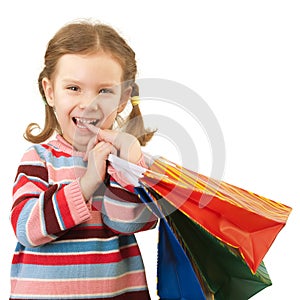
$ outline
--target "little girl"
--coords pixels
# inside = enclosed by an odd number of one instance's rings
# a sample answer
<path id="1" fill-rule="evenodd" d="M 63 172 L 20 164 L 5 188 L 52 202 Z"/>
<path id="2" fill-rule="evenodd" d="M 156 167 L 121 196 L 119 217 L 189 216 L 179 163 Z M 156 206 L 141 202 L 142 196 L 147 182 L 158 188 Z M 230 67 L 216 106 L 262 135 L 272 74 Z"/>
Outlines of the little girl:
<path id="1" fill-rule="evenodd" d="M 10 299 L 100 299 L 119 300 L 124 299 L 137 300 L 150 299 L 142 258 L 133 233 L 152 228 L 156 225 L 156 220 L 149 210 L 140 203 L 139 199 L 118 173 L 107 164 L 108 154 L 113 153 L 129 161 L 146 167 L 141 149 L 151 138 L 154 133 L 145 129 L 137 101 L 138 87 L 135 83 L 136 71 L 135 53 L 115 30 L 103 24 L 84 22 L 76 22 L 67 25 L 58 31 L 50 41 L 45 56 L 45 66 L 39 77 L 39 88 L 45 103 L 45 125 L 37 134 L 38 124 L 30 123 L 23 137 L 34 144 L 25 152 L 17 172 L 13 190 L 14 201 L 11 213 L 11 222 L 18 241 L 12 262 Z M 129 99 L 133 99 L 131 112 L 128 119 L 123 121 L 118 117 L 125 107 Z M 122 121 L 122 131 L 113 128 L 117 120 Z M 56 131 L 56 138 L 51 138 Z M 95 126 L 98 131 L 95 135 Z"/>

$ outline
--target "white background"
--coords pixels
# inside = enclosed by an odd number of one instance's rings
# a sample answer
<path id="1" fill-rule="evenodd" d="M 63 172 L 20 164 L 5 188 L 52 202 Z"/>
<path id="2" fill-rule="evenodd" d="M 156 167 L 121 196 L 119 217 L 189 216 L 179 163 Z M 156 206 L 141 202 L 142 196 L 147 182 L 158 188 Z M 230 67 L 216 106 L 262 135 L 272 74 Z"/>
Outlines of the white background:
<path id="1" fill-rule="evenodd" d="M 295 299 L 298 293 L 299 252 L 296 245 L 300 229 L 299 222 L 299 122 L 300 42 L 300 11 L 297 1 L 267 1 L 263 0 L 243 1 L 172 1 L 168 0 L 160 1 L 91 1 L 87 0 L 57 1 L 19 1 L 11 0 L 0 3 L 1 53 L 0 57 L 1 91 L 1 154 L 2 160 L 0 180 L 1 229 L 0 266 L 1 270 L 0 299 L 8 299 L 10 263 L 16 241 L 9 223 L 9 213 L 12 202 L 11 193 L 12 185 L 20 157 L 28 145 L 22 137 L 26 125 L 31 121 L 43 122 L 43 105 L 38 92 L 37 77 L 42 68 L 44 52 L 48 41 L 61 26 L 76 18 L 89 17 L 100 20 L 113 26 L 125 37 L 136 52 L 140 78 L 154 77 L 173 80 L 182 83 L 195 91 L 208 103 L 218 120 L 223 132 L 226 148 L 226 167 L 223 180 L 291 206 L 293 210 L 287 224 L 275 241 L 264 260 L 274 285 L 257 294 L 253 299 Z M 155 300 L 157 231 L 137 235 L 144 257 L 152 298 Z M 172 158 L 178 155 L 157 141 L 153 140 L 151 151 Z M 189 133 L 197 140 L 197 130 L 192 126 Z M 210 158 L 204 154 L 200 159 L 205 164 Z M 198 145 L 200 151 L 206 145 Z M 172 116 L 170 109 L 167 116 Z"/>

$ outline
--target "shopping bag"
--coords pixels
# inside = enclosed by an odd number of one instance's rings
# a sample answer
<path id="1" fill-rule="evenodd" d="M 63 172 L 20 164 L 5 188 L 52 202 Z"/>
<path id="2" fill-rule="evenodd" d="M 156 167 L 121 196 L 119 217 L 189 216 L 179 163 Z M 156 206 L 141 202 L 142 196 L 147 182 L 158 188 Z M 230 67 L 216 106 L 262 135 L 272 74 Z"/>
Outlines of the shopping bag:
<path id="1" fill-rule="evenodd" d="M 208 299 L 227 300 L 236 299 L 240 300 L 247 299 L 271 284 L 270 278 L 262 260 L 275 238 L 286 222 L 291 211 L 290 207 L 255 194 L 237 187 L 205 176 L 186 169 L 163 158 L 156 158 L 149 169 L 138 167 L 111 155 L 109 159 L 114 168 L 128 175 L 135 191 L 143 202 L 160 218 L 158 252 L 158 295 L 163 299 L 202 299 L 203 295 Z M 197 292 L 192 294 L 168 293 L 168 291 L 179 291 L 186 286 L 183 275 L 189 274 L 192 279 L 187 281 L 193 283 L 196 275 L 198 281 L 197 288 L 188 288 Z M 178 266 L 182 261 L 185 266 Z"/>
<path id="2" fill-rule="evenodd" d="M 157 210 L 158 204 L 161 211 L 159 215 L 162 216 L 159 229 L 159 233 L 158 272 L 158 291 L 160 296 L 162 289 L 169 290 L 173 289 L 172 283 L 165 280 L 171 274 L 169 265 L 177 266 L 178 262 L 167 258 L 172 247 L 164 247 L 166 236 L 166 230 L 176 239 L 177 243 L 185 253 L 189 260 L 189 265 L 193 267 L 193 272 L 197 278 L 206 299 L 225 300 L 244 300 L 248 299 L 263 289 L 272 284 L 268 273 L 262 261 L 255 274 L 252 272 L 238 251 L 210 234 L 200 226 L 178 210 L 173 209 L 173 212 L 164 217 L 164 211 L 169 211 L 172 209 L 169 203 L 163 199 L 153 190 L 138 188 L 137 192 L 143 200 L 148 199 L 155 203 Z M 192 290 L 192 294 L 190 299 L 201 299 L 196 291 Z M 187 273 L 182 273 L 183 278 Z M 184 269 L 178 269 L 179 272 Z"/>
<path id="3" fill-rule="evenodd" d="M 206 294 L 207 298 L 219 300 L 244 300 L 248 299 L 265 288 L 272 284 L 269 276 L 263 262 L 261 262 L 255 273 L 252 272 L 238 251 L 232 247 L 224 243 L 209 233 L 177 209 L 167 217 L 168 222 L 171 226 L 173 231 L 184 246 L 185 249 L 200 277 L 200 281 L 204 286 L 203 288 Z"/>
<path id="4" fill-rule="evenodd" d="M 202 300 L 206 299 L 194 270 L 188 257 L 171 229 L 162 213 L 152 200 L 151 196 L 148 191 L 141 187 L 136 187 L 135 192 L 139 195 L 141 200 L 160 218 L 159 227 L 158 257 L 157 266 L 157 275 L 158 279 L 157 286 L 158 295 L 161 300 L 193 300 L 197 299 Z"/>
<path id="5" fill-rule="evenodd" d="M 139 183 L 145 187 L 150 188 L 171 204 L 171 205 L 185 214 L 211 234 L 232 247 L 237 248 L 251 270 L 255 272 L 280 231 L 285 225 L 289 215 L 292 209 L 285 205 L 271 200 L 230 184 L 207 177 L 182 167 L 164 158 L 156 158 L 152 164 L 149 171 L 147 169 L 139 179 Z"/>

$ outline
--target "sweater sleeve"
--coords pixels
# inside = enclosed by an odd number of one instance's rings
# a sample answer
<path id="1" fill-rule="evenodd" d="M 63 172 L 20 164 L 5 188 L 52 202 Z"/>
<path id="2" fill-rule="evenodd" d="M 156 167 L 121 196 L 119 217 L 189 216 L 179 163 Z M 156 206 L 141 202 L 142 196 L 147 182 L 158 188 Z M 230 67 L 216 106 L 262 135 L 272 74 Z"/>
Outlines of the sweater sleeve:
<path id="1" fill-rule="evenodd" d="M 109 175 L 111 175 L 118 184 L 126 188 L 132 189 L 132 187 L 130 181 L 123 175 L 122 171 L 118 171 L 115 169 L 110 165 L 108 165 L 108 167 L 107 171 Z M 142 154 L 140 158 L 137 162 L 136 165 L 140 166 L 144 168 L 148 169 L 148 166 L 145 161 L 145 157 L 143 153 Z"/>
<path id="2" fill-rule="evenodd" d="M 108 172 L 111 176 L 110 182 L 104 195 L 103 204 L 103 222 L 114 231 L 118 233 L 126 234 L 130 234 L 141 231 L 144 231 L 155 227 L 157 223 L 157 218 L 139 198 L 134 192 L 134 187 L 127 181 L 125 176 L 120 171 L 116 171 L 112 166 L 108 166 Z M 145 162 L 144 156 L 143 154 L 137 164 L 138 165 L 148 169 L 147 165 Z"/>
<path id="3" fill-rule="evenodd" d="M 103 200 L 102 217 L 104 224 L 115 232 L 123 234 L 132 234 L 138 232 L 143 231 L 154 228 L 157 223 L 157 218 L 139 198 L 139 197 L 130 190 L 128 185 L 126 189 L 112 179 L 111 179 L 110 184 L 106 189 Z"/>
<path id="4" fill-rule="evenodd" d="M 33 146 L 24 155 L 18 170 L 13 189 L 13 206 L 11 212 L 10 219 L 16 236 L 20 243 L 26 246 L 33 247 L 48 243 L 56 239 L 65 233 L 65 231 L 89 219 L 90 213 L 81 192 L 78 180 L 73 181 L 68 184 L 49 184 L 48 179 L 48 172 L 45 162 Z"/>

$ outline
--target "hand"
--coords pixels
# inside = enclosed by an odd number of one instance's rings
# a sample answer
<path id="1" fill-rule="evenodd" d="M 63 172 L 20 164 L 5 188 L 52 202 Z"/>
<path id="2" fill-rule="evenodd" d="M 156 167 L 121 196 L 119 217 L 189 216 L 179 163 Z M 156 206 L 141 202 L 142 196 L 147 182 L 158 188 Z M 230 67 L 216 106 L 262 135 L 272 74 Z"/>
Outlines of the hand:
<path id="1" fill-rule="evenodd" d="M 120 132 L 106 129 L 107 130 L 103 130 L 94 126 L 90 124 L 84 125 L 92 132 L 96 135 L 89 143 L 87 147 L 86 155 L 84 159 L 86 159 L 90 152 L 97 143 L 105 141 L 106 142 L 112 144 L 119 154 L 120 158 L 124 159 L 130 162 L 135 163 L 141 158 L 142 153 L 140 145 L 138 141 L 134 136 L 124 132 Z"/>
<path id="2" fill-rule="evenodd" d="M 117 149 L 110 143 L 102 141 L 95 144 L 88 154 L 88 164 L 86 173 L 81 177 L 80 182 L 82 192 L 85 199 L 88 201 L 97 189 L 99 185 L 103 182 L 106 174 L 106 164 L 109 154 L 117 154 Z"/>

